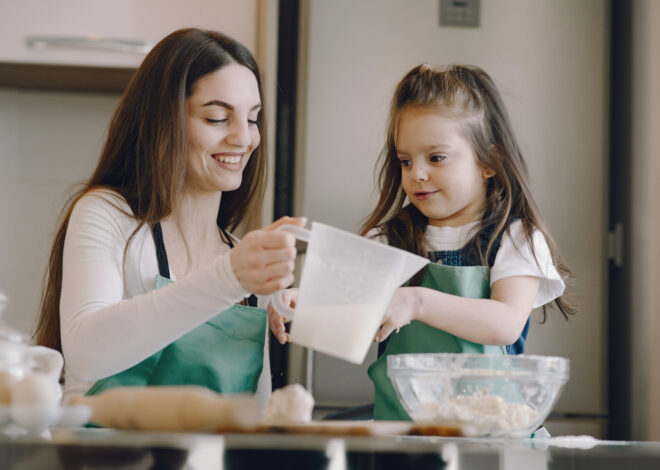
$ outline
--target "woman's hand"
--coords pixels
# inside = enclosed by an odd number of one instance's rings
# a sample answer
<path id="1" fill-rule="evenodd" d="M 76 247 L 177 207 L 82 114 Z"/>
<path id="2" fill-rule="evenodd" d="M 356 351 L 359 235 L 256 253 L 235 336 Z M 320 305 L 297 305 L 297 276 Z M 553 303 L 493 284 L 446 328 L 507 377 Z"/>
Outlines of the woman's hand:
<path id="1" fill-rule="evenodd" d="M 417 309 L 421 298 L 417 294 L 417 288 L 413 287 L 403 287 L 396 289 L 384 314 L 381 326 L 375 337 L 375 342 L 383 342 L 394 330 L 398 330 L 409 323 L 416 318 Z"/>
<path id="2" fill-rule="evenodd" d="M 281 231 L 273 230 L 278 226 L 288 224 L 304 227 L 307 218 L 301 217 L 294 218 L 288 217 L 282 217 L 272 224 L 262 229 L 249 232 L 230 252 L 230 261 L 234 273 L 243 288 L 256 294 L 267 295 L 287 287 L 294 282 L 294 262 L 296 257 L 295 238 L 292 234 Z"/>
<path id="3" fill-rule="evenodd" d="M 285 322 L 291 321 L 279 315 L 277 311 L 273 308 L 270 302 L 267 307 L 268 317 L 268 323 L 273 334 L 278 340 L 280 344 L 284 344 L 289 341 L 289 336 L 285 329 Z M 298 293 L 297 289 L 287 289 L 276 295 L 282 295 L 283 304 L 293 308 L 295 307 Z"/>

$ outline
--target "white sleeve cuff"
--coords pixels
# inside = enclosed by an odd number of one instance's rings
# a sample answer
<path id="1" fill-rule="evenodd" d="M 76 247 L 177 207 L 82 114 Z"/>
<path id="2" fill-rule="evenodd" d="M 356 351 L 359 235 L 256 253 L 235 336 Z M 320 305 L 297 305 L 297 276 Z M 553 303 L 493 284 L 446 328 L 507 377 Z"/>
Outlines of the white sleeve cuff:
<path id="1" fill-rule="evenodd" d="M 227 281 L 227 292 L 228 296 L 236 296 L 242 298 L 249 296 L 251 292 L 245 289 L 238 280 L 231 266 L 230 251 L 221 257 L 220 263 L 218 263 L 219 276 Z"/>

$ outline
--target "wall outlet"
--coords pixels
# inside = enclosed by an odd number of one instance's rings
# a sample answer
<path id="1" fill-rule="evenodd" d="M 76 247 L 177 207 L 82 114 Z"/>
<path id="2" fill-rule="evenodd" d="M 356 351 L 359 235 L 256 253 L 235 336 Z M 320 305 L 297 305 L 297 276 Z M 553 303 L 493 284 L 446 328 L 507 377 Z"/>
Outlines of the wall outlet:
<path id="1" fill-rule="evenodd" d="M 440 26 L 475 27 L 479 27 L 479 22 L 480 0 L 440 0 Z"/>

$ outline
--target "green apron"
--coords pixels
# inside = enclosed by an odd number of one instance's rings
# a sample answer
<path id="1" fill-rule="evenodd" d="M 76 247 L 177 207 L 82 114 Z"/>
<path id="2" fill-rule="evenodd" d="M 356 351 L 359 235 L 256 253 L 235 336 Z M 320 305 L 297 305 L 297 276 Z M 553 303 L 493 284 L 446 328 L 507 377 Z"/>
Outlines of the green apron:
<path id="1" fill-rule="evenodd" d="M 129 369 L 98 381 L 88 390 L 87 395 L 94 395 L 111 388 L 121 386 L 198 385 L 203 386 L 220 393 L 228 394 L 246 392 L 255 393 L 263 365 L 264 344 L 267 320 L 267 312 L 263 309 L 239 305 L 234 305 L 210 320 L 189 332 L 161 350 Z M 173 282 L 158 274 L 155 281 L 156 290 Z"/>
<path id="2" fill-rule="evenodd" d="M 506 355 L 505 346 L 484 345 L 468 341 L 418 321 L 413 321 L 391 335 L 385 351 L 369 368 L 368 373 L 375 386 L 374 420 L 412 420 L 401 405 L 391 381 L 387 375 L 387 356 L 394 354 L 413 353 L 476 353 Z M 468 298 L 490 298 L 490 271 L 488 267 L 480 266 L 450 266 L 434 263 L 427 265 L 421 286 Z"/>

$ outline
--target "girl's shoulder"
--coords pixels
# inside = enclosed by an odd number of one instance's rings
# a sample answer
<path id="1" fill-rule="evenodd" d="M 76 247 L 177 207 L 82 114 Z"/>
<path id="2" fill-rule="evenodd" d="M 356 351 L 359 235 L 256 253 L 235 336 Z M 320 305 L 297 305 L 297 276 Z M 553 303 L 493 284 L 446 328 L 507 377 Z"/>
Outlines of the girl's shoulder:
<path id="1" fill-rule="evenodd" d="M 509 227 L 502 233 L 502 240 L 501 244 L 509 246 L 517 251 L 534 251 L 541 250 L 541 254 L 545 255 L 546 251 L 549 253 L 549 248 L 542 231 L 536 228 L 532 228 L 531 238 L 527 236 L 527 232 L 523 223 L 521 220 L 516 220 L 509 225 Z"/>
<path id="2" fill-rule="evenodd" d="M 510 225 L 508 230 L 504 234 L 491 271 L 491 284 L 506 277 L 523 276 L 530 276 L 537 277 L 541 280 L 538 293 L 534 303 L 534 308 L 541 306 L 562 295 L 565 285 L 553 262 L 552 255 L 542 231 L 537 229 L 533 230 L 529 238 L 521 221 L 516 221 Z"/>

